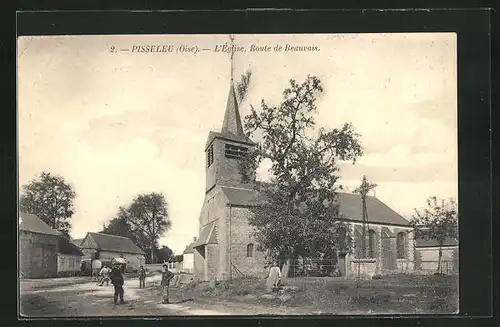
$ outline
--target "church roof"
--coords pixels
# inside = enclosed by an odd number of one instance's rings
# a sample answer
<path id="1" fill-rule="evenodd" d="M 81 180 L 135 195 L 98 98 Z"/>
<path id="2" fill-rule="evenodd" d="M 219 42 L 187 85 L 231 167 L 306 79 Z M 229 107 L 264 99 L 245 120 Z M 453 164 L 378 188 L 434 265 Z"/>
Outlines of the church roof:
<path id="1" fill-rule="evenodd" d="M 393 210 L 377 198 L 371 196 L 367 196 L 366 201 L 368 216 L 368 223 L 374 223 L 392 225 L 409 226 L 409 221 Z M 228 204 L 236 206 L 257 206 L 262 204 L 265 199 L 257 190 L 226 187 L 221 188 L 228 201 Z M 339 211 L 345 215 L 347 220 L 357 222 L 362 222 L 362 204 L 360 195 L 356 194 L 342 193 L 338 193 Z"/>
<path id="2" fill-rule="evenodd" d="M 215 138 L 220 138 L 232 141 L 241 142 L 246 143 L 250 145 L 256 144 L 248 138 L 244 133 L 237 101 L 233 83 L 231 83 L 227 101 L 225 113 L 222 127 L 220 132 L 216 132 L 212 131 L 210 132 L 207 140 L 206 149 Z"/>
<path id="3" fill-rule="evenodd" d="M 227 101 L 226 109 L 222 127 L 221 129 L 221 133 L 227 135 L 233 135 L 237 137 L 243 137 L 245 136 L 242 125 L 237 101 L 233 83 L 231 83 Z"/>
<path id="4" fill-rule="evenodd" d="M 203 227 L 197 240 L 193 243 L 193 248 L 196 247 L 208 244 L 218 244 L 216 235 L 215 221 L 212 221 Z"/>
<path id="5" fill-rule="evenodd" d="M 228 187 L 221 187 L 224 194 L 228 200 L 228 204 L 238 206 L 257 206 L 263 203 L 264 199 L 258 191 L 254 189 L 247 189 Z"/>
<path id="6" fill-rule="evenodd" d="M 249 145 L 255 145 L 255 143 L 249 138 L 244 135 L 242 136 L 238 136 L 229 134 L 225 134 L 221 132 L 210 131 L 207 140 L 205 147 L 205 151 L 215 138 L 224 139 L 224 140 L 233 141 L 246 144 Z"/>
<path id="7" fill-rule="evenodd" d="M 368 222 L 383 224 L 408 226 L 410 222 L 381 201 L 373 196 L 366 196 L 366 202 L 368 217 Z M 361 196 L 357 194 L 342 193 L 338 193 L 339 209 L 347 218 L 349 220 L 362 222 L 362 207 Z"/>

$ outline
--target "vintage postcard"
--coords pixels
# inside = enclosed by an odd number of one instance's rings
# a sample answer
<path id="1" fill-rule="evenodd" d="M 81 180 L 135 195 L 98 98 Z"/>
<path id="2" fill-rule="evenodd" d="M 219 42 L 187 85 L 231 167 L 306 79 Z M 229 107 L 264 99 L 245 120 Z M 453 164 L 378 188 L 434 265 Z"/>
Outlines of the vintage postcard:
<path id="1" fill-rule="evenodd" d="M 68 317 L 224 315 L 281 315 L 458 314 L 458 287 L 457 38 L 455 33 L 369 33 L 363 34 L 109 35 L 28 36 L 18 37 L 19 262 L 20 310 L 21 317 Z"/>

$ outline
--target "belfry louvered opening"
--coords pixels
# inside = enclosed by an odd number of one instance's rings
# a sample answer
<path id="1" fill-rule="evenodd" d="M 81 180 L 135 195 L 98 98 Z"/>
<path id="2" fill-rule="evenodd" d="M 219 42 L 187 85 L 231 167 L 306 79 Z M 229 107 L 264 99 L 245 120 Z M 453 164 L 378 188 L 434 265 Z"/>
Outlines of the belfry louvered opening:
<path id="1" fill-rule="evenodd" d="M 213 145 L 211 145 L 208 150 L 207 153 L 207 167 L 210 167 L 212 164 L 214 160 L 213 153 Z"/>
<path id="2" fill-rule="evenodd" d="M 240 159 L 244 158 L 247 154 L 248 152 L 248 148 L 229 144 L 225 144 L 225 155 L 227 158 L 234 159 Z"/>

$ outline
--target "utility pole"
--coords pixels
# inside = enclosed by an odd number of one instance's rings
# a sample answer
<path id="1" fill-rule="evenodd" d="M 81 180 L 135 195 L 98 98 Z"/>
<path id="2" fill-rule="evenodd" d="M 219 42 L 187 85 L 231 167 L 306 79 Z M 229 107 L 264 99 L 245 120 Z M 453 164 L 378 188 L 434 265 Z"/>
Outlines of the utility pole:
<path id="1" fill-rule="evenodd" d="M 376 189 L 374 188 L 378 185 L 367 181 L 366 175 L 363 175 L 362 182 L 360 186 L 356 188 L 354 192 L 360 194 L 362 202 L 362 220 L 363 224 L 362 229 L 362 237 L 361 241 L 362 253 L 362 258 L 367 258 L 366 243 L 366 236 L 369 228 L 368 223 L 368 216 L 366 204 L 366 197 L 371 190 Z"/>

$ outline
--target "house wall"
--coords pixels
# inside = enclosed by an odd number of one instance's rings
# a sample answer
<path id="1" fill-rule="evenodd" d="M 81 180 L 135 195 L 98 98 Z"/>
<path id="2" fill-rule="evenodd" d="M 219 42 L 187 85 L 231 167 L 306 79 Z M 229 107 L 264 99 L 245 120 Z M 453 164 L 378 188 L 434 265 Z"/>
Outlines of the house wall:
<path id="1" fill-rule="evenodd" d="M 194 253 L 186 253 L 184 254 L 183 255 L 182 270 L 186 272 L 193 272 L 194 264 Z"/>
<path id="2" fill-rule="evenodd" d="M 439 247 L 421 247 L 419 248 L 415 248 L 415 268 L 418 272 L 423 273 L 427 273 L 431 274 L 436 272 L 437 270 L 439 258 Z M 452 246 L 448 247 L 444 247 L 442 250 L 442 257 L 441 261 L 443 273 L 450 273 L 454 272 L 458 270 L 458 246 Z"/>
<path id="3" fill-rule="evenodd" d="M 126 260 L 127 264 L 127 270 L 137 270 L 139 269 L 141 265 L 145 266 L 145 256 L 142 254 L 133 254 L 116 252 L 104 251 L 99 251 L 98 258 L 98 259 L 103 260 L 112 260 L 113 258 L 122 257 Z"/>
<path id="4" fill-rule="evenodd" d="M 75 275 L 79 273 L 80 273 L 81 267 L 81 261 L 82 257 L 79 255 L 73 255 L 57 253 L 57 267 L 58 275 Z"/>
<path id="5" fill-rule="evenodd" d="M 20 231 L 19 234 L 19 262 L 21 277 L 24 278 L 48 278 L 57 276 L 57 263 L 58 241 L 58 236 L 53 235 L 49 235 Z"/>

